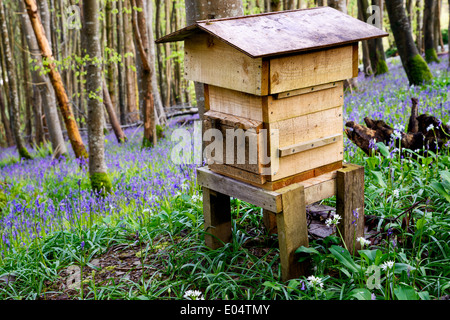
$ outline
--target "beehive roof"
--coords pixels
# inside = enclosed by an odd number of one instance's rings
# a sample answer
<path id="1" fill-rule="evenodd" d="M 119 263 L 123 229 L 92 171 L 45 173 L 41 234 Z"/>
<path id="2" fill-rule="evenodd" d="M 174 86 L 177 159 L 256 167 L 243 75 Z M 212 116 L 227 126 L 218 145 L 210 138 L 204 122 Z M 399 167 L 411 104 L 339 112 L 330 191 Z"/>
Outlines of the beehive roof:
<path id="1" fill-rule="evenodd" d="M 319 49 L 347 44 L 369 39 L 387 36 L 388 34 L 380 29 L 350 16 L 330 7 L 318 7 L 316 8 L 284 11 L 228 18 L 198 21 L 194 24 L 167 35 L 157 40 L 156 43 L 170 42 L 183 40 L 199 32 L 206 32 L 218 38 L 253 58 L 266 57 L 278 55 Z"/>

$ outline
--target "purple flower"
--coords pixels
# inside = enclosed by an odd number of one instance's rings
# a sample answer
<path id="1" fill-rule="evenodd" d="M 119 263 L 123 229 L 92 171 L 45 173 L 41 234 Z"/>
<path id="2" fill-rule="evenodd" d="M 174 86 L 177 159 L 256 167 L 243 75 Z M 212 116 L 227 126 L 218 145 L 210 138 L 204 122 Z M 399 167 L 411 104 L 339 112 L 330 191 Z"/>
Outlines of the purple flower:
<path id="1" fill-rule="evenodd" d="M 80 245 L 81 250 L 84 250 L 85 243 L 83 240 Z"/>

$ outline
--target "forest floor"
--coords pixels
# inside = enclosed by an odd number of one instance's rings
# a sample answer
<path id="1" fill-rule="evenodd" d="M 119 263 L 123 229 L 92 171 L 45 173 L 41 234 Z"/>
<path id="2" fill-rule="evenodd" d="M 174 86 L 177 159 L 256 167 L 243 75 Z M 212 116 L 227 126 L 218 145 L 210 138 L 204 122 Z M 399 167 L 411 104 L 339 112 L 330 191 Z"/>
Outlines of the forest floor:
<path id="1" fill-rule="evenodd" d="M 115 192 L 100 198 L 90 191 L 86 166 L 75 161 L 72 156 L 59 161 L 53 160 L 45 149 L 35 150 L 33 161 L 19 161 L 13 148 L 3 149 L 0 155 L 0 179 L 7 203 L 2 206 L 0 217 L 0 299 L 70 300 L 77 299 L 100 300 L 175 300 L 192 298 L 186 296 L 190 290 L 198 290 L 203 298 L 209 300 L 235 299 L 324 300 L 376 299 L 380 300 L 403 299 L 423 300 L 446 299 L 450 293 L 450 157 L 448 149 L 426 157 L 404 158 L 396 149 L 384 146 L 388 152 L 368 158 L 345 138 L 345 161 L 365 166 L 365 193 L 366 239 L 371 243 L 356 255 L 346 254 L 338 234 L 324 224 L 335 204 L 335 197 L 309 208 L 310 248 L 299 248 L 311 261 L 310 274 L 318 278 L 302 277 L 285 282 L 280 280 L 280 269 L 276 235 L 269 235 L 262 225 L 262 209 L 232 198 L 233 234 L 232 242 L 216 250 L 211 250 L 204 245 L 203 217 L 201 191 L 196 182 L 195 165 L 177 165 L 170 161 L 171 150 L 174 145 L 170 138 L 172 126 L 154 149 L 140 149 L 142 130 L 138 128 L 127 128 L 128 143 L 122 145 L 117 143 L 111 133 L 106 138 L 106 159 Z M 448 124 L 450 107 L 448 61 L 446 56 L 441 56 L 441 63 L 429 66 L 436 78 L 432 83 L 421 87 L 410 87 L 400 64 L 392 60 L 389 74 L 374 78 L 358 76 L 358 87 L 345 93 L 345 121 L 361 122 L 365 116 L 381 119 L 398 128 L 407 126 L 411 97 L 418 97 L 420 113 L 430 113 Z M 380 268 L 380 285 L 374 288 L 368 285 L 368 267 Z"/>

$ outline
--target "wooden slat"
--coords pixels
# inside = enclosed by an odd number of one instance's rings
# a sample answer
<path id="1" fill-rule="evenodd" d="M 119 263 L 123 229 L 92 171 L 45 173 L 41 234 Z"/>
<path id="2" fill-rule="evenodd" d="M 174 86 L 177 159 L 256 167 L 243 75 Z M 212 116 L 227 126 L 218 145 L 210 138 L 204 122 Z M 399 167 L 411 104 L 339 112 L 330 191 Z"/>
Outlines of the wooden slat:
<path id="1" fill-rule="evenodd" d="M 249 130 L 253 130 L 258 133 L 260 129 L 262 129 L 263 125 L 262 121 L 259 121 L 246 118 L 237 116 L 232 114 L 226 114 L 218 111 L 210 110 L 204 114 L 205 120 L 214 120 L 220 122 L 220 124 L 233 128 L 238 129 Z"/>
<path id="2" fill-rule="evenodd" d="M 231 90 L 214 86 L 209 86 L 209 102 L 210 110 L 224 113 L 259 121 L 263 121 L 262 110 L 262 106 L 264 97 L 253 95 L 235 90 Z"/>
<path id="3" fill-rule="evenodd" d="M 211 164 L 207 166 L 214 172 L 233 178 L 237 179 L 243 182 L 249 183 L 256 186 L 260 186 L 266 184 L 266 179 L 263 175 L 256 173 L 247 171 L 241 168 L 229 165 L 223 164 Z"/>
<path id="4" fill-rule="evenodd" d="M 343 144 L 339 143 L 327 145 L 319 148 L 292 155 L 287 157 L 279 158 L 279 166 L 277 171 L 273 170 L 267 176 L 267 181 L 277 181 L 293 175 L 311 170 L 315 168 L 342 161 L 343 159 Z"/>
<path id="5" fill-rule="evenodd" d="M 357 42 L 356 44 L 353 44 L 353 78 L 358 77 L 359 71 L 359 55 L 358 51 L 359 47 Z"/>
<path id="6" fill-rule="evenodd" d="M 323 84 L 348 79 L 353 77 L 353 45 L 328 49 L 279 58 L 275 58 L 270 61 L 270 94 L 274 94 Z"/>
<path id="7" fill-rule="evenodd" d="M 266 209 L 275 213 L 281 212 L 282 208 L 281 197 L 279 193 L 262 189 L 213 172 L 208 167 L 202 167 L 197 169 L 197 182 L 199 185 L 207 188 L 253 204 L 264 209 Z"/>
<path id="8" fill-rule="evenodd" d="M 270 123 L 267 126 L 269 130 L 269 138 L 274 130 L 278 130 L 279 134 L 279 149 L 302 143 L 307 142 L 325 137 L 333 136 L 337 134 L 342 134 L 343 130 L 343 116 L 342 107 L 336 107 L 334 108 L 309 114 L 302 116 L 276 122 Z"/>
<path id="9" fill-rule="evenodd" d="M 222 41 L 207 34 L 199 34 L 185 42 L 185 79 L 199 82 L 258 95 L 265 95 L 269 92 L 265 92 L 269 86 L 262 83 L 262 79 L 268 79 L 268 75 L 263 75 L 263 63 L 261 58 L 254 59 L 226 44 Z"/>
<path id="10" fill-rule="evenodd" d="M 277 99 L 281 99 L 290 97 L 298 95 L 306 94 L 319 91 L 336 87 L 340 82 L 329 82 L 331 83 L 327 83 L 315 86 L 308 87 L 294 90 L 280 93 L 275 95 Z"/>
<path id="11" fill-rule="evenodd" d="M 337 134 L 323 138 L 318 139 L 293 145 L 279 149 L 279 157 L 283 157 L 302 152 L 309 150 L 318 148 L 329 144 L 334 143 L 341 141 L 342 141 L 342 134 Z"/>

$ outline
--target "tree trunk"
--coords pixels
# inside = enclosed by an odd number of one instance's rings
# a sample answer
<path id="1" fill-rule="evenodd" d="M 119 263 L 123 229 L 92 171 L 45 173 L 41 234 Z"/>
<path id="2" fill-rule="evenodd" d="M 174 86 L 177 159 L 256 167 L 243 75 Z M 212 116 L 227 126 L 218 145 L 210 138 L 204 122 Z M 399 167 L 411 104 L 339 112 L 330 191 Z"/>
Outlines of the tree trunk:
<path id="1" fill-rule="evenodd" d="M 127 138 L 121 127 L 116 115 L 110 96 L 107 86 L 107 84 L 105 80 L 103 80 L 103 102 L 108 114 L 110 123 L 114 132 L 118 142 L 121 143 L 127 141 Z"/>
<path id="2" fill-rule="evenodd" d="M 347 1 L 345 0 L 328 0 L 328 6 L 329 6 L 342 12 L 347 12 Z"/>
<path id="3" fill-rule="evenodd" d="M 7 119 L 5 105 L 3 99 L 2 91 L 0 86 L 0 114 L 3 126 L 5 131 L 5 135 L 7 146 L 10 147 L 14 146 L 14 141 L 11 130 L 10 125 L 10 121 Z"/>
<path id="4" fill-rule="evenodd" d="M 127 123 L 137 123 L 139 120 L 139 113 L 137 109 L 136 81 L 136 74 L 135 70 L 133 70 L 135 62 L 135 52 L 133 44 L 133 30 L 131 22 L 131 16 L 133 11 L 130 0 L 125 0 L 125 6 L 126 12 L 123 16 L 124 38 L 124 48 L 126 57 L 125 62 L 126 93 L 127 103 L 128 119 Z"/>
<path id="5" fill-rule="evenodd" d="M 103 105 L 101 100 L 103 83 L 101 60 L 102 56 L 100 41 L 99 24 L 99 1 L 95 0 L 85 0 L 83 4 L 83 15 L 85 27 L 85 35 L 86 53 L 89 57 L 89 61 L 87 62 L 86 89 L 88 96 L 88 127 L 89 149 L 89 170 L 91 186 L 94 191 L 101 192 L 110 192 L 112 186 L 107 173 L 107 169 L 104 154 L 104 146 Z"/>
<path id="6" fill-rule="evenodd" d="M 156 123 L 163 125 L 167 124 L 167 119 L 166 115 L 159 90 L 157 80 L 156 73 L 155 70 L 152 74 L 152 84 L 154 100 L 155 108 L 155 115 L 157 115 Z M 154 67 L 156 63 L 156 54 L 155 56 L 156 51 L 154 39 L 153 26 L 153 4 L 148 2 L 147 7 L 147 17 L 149 17 L 147 20 L 147 24 L 149 39 L 149 53 L 150 57 L 149 58 L 151 62 Z"/>
<path id="7" fill-rule="evenodd" d="M 122 62 L 118 67 L 118 98 L 120 114 L 120 121 L 122 125 L 127 124 L 126 109 L 125 97 L 126 89 L 125 85 L 126 83 L 124 68 L 122 65 L 124 61 L 123 58 L 124 54 L 123 49 L 124 44 L 123 43 L 124 36 L 123 31 L 123 22 L 124 18 L 123 9 L 123 1 L 118 1 L 118 14 L 116 15 L 117 21 L 117 50 L 118 54 L 122 57 Z"/>
<path id="8" fill-rule="evenodd" d="M 79 158 L 88 158 L 88 154 L 80 135 L 76 121 L 69 103 L 68 97 L 63 84 L 61 76 L 56 67 L 51 48 L 50 47 L 41 22 L 39 17 L 37 14 L 37 8 L 35 0 L 24 0 L 26 5 L 27 11 L 39 46 L 43 57 L 48 62 L 49 74 L 51 82 L 54 88 L 59 107 L 61 111 L 69 138 L 76 157 Z"/>
<path id="9" fill-rule="evenodd" d="M 58 159 L 62 154 L 67 154 L 67 149 L 62 132 L 61 125 L 59 119 L 54 90 L 47 76 L 42 72 L 44 68 L 40 51 L 28 14 L 25 11 L 21 16 L 22 25 L 26 38 L 29 50 L 33 56 L 36 64 L 32 69 L 32 80 L 39 91 L 51 142 L 53 150 L 53 156 Z M 21 11 L 25 9 L 23 4 L 21 1 Z M 41 13 L 41 16 L 45 17 L 46 16 Z"/>
<path id="10" fill-rule="evenodd" d="M 427 63 L 435 62 L 439 62 L 435 48 L 434 29 L 434 20 L 436 19 L 435 15 L 436 13 L 435 7 L 436 8 L 435 4 L 436 0 L 425 0 L 424 11 L 423 23 L 424 29 L 424 39 L 425 55 L 425 59 Z"/>
<path id="11" fill-rule="evenodd" d="M 410 85 L 420 85 L 431 80 L 432 79 L 432 75 L 426 63 L 419 53 L 412 38 L 411 29 L 407 19 L 402 0 L 390 0 L 385 3 L 388 14 L 391 27 L 402 63 L 408 78 Z"/>
<path id="12" fill-rule="evenodd" d="M 138 56 L 137 62 L 142 72 L 142 77 L 139 89 L 143 98 L 142 105 L 143 118 L 144 126 L 143 147 L 148 147 L 155 146 L 157 142 L 156 128 L 155 123 L 155 112 L 152 81 L 152 73 L 154 73 L 154 61 L 150 61 L 150 51 L 148 30 L 147 23 L 147 19 L 151 19 L 151 17 L 146 17 L 146 10 L 137 11 L 133 9 L 132 18 L 133 31 L 134 31 L 137 56 Z M 132 0 L 133 8 L 145 8 L 144 0 Z"/>
<path id="13" fill-rule="evenodd" d="M 20 157 L 26 159 L 32 159 L 26 147 L 20 132 L 20 126 L 21 128 L 19 109 L 20 107 L 19 102 L 17 82 L 15 67 L 13 60 L 6 22 L 6 19 L 2 0 L 0 0 L 0 24 L 2 39 L 3 50 L 5 59 L 8 78 L 8 82 L 10 99 L 10 115 L 11 127 L 17 149 Z"/>
<path id="14" fill-rule="evenodd" d="M 416 41 L 418 50 L 421 55 L 423 52 L 423 26 L 422 11 L 423 13 L 422 6 L 422 0 L 416 0 L 416 7 L 417 11 L 416 22 Z"/>

